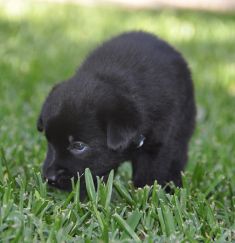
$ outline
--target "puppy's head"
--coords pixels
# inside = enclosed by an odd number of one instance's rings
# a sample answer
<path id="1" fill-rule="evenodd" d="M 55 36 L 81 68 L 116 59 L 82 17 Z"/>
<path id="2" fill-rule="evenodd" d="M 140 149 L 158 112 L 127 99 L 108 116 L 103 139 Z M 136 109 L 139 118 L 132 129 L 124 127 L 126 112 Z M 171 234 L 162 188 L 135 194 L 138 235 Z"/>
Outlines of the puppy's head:
<path id="1" fill-rule="evenodd" d="M 37 125 L 38 130 L 44 133 L 47 140 L 48 147 L 46 157 L 43 166 L 43 175 L 50 185 L 54 186 L 60 189 L 71 190 L 71 179 L 73 176 L 76 180 L 78 174 L 83 175 L 85 168 L 89 168 L 94 176 L 105 177 L 109 173 L 111 169 L 115 169 L 123 160 L 127 160 L 132 150 L 138 142 L 139 133 L 138 129 L 140 120 L 137 110 L 125 97 L 118 97 L 112 94 L 109 94 L 102 89 L 92 90 L 88 87 L 77 89 L 75 85 L 71 82 L 65 82 L 52 89 L 43 106 Z"/>

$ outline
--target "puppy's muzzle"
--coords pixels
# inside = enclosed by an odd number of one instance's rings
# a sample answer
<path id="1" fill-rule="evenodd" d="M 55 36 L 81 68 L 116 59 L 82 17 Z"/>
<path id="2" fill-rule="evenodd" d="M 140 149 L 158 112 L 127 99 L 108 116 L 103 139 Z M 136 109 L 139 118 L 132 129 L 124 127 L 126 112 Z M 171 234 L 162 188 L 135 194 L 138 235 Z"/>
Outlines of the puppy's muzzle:
<path id="1" fill-rule="evenodd" d="M 70 183 L 71 176 L 68 175 L 67 171 L 63 169 L 58 169 L 60 170 L 52 171 L 51 171 L 44 176 L 44 178 L 50 186 L 51 186 L 63 189 L 64 187 Z"/>

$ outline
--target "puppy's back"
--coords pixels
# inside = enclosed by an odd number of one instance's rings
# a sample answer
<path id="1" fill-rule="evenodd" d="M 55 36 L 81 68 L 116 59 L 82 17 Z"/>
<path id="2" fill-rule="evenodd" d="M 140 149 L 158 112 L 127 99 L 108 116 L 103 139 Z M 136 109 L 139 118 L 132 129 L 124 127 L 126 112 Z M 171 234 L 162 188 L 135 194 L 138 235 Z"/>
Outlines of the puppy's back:
<path id="1" fill-rule="evenodd" d="M 149 112 L 156 110 L 156 107 L 162 107 L 164 110 L 169 108 L 165 106 L 180 106 L 178 108 L 182 110 L 185 103 L 194 98 L 193 93 L 193 87 L 190 72 L 184 59 L 181 54 L 163 40 L 151 34 L 139 31 L 141 32 L 128 32 L 113 38 L 104 43 L 90 54 L 78 71 L 79 75 L 85 76 L 89 75 L 96 85 L 99 83 L 102 87 L 106 86 L 109 93 L 113 90 L 116 93 L 123 96 L 128 96 L 132 95 L 140 106 L 144 104 Z M 194 110 L 193 103 L 191 109 Z"/>

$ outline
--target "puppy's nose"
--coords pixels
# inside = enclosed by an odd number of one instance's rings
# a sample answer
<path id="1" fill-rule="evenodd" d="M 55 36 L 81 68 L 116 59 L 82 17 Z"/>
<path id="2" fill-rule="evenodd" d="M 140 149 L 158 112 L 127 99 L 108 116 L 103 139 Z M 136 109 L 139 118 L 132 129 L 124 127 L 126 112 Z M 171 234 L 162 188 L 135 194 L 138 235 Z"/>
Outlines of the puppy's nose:
<path id="1" fill-rule="evenodd" d="M 49 185 L 54 186 L 55 186 L 59 183 L 61 178 L 63 175 L 64 173 L 65 175 L 65 170 L 61 169 L 57 171 L 52 172 L 54 173 L 49 173 L 46 177 L 46 179 Z"/>
<path id="2" fill-rule="evenodd" d="M 49 184 L 53 186 L 55 186 L 57 181 L 57 176 L 55 175 L 51 175 L 46 178 L 46 179 L 48 183 Z"/>

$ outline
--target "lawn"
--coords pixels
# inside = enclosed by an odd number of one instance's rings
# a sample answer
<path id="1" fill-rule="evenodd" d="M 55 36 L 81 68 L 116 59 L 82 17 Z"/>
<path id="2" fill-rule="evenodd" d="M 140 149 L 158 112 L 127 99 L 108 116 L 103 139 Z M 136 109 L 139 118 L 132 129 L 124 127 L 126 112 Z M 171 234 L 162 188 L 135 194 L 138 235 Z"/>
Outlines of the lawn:
<path id="1" fill-rule="evenodd" d="M 5 5 L 0 8 L 0 189 L 0 242 L 136 242 L 140 241 L 151 242 L 235 242 L 235 29 L 235 14 L 222 14 L 176 11 L 134 11 L 117 9 L 109 7 L 91 8 L 73 5 L 35 4 Z M 95 191 L 88 171 L 86 171 L 87 186 L 89 197 L 86 201 L 81 202 L 79 198 L 79 182 L 70 194 L 47 188 L 40 176 L 41 165 L 45 155 L 46 145 L 43 136 L 36 131 L 36 122 L 42 102 L 52 86 L 57 82 L 70 77 L 88 53 L 103 40 L 121 32 L 134 29 L 150 31 L 165 39 L 181 51 L 189 63 L 194 81 L 198 110 L 197 127 L 190 145 L 189 162 L 183 177 L 183 189 L 175 189 L 175 195 L 166 194 L 156 183 L 152 188 L 134 189 L 131 183 L 131 166 L 127 163 L 123 164 L 114 178 L 110 175 L 108 184 L 99 183 L 98 191 Z"/>

